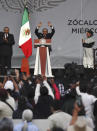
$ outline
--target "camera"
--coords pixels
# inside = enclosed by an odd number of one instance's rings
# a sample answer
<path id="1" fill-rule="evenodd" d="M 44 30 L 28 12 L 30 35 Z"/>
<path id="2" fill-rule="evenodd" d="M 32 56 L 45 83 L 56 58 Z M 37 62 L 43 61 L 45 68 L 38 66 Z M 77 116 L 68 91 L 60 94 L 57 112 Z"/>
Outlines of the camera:
<path id="1" fill-rule="evenodd" d="M 15 73 L 14 69 L 8 69 L 7 72 L 7 76 L 15 75 Z"/>
<path id="2" fill-rule="evenodd" d="M 77 95 L 76 98 L 76 104 L 79 106 L 77 107 L 82 107 L 83 106 L 82 99 L 80 95 Z"/>

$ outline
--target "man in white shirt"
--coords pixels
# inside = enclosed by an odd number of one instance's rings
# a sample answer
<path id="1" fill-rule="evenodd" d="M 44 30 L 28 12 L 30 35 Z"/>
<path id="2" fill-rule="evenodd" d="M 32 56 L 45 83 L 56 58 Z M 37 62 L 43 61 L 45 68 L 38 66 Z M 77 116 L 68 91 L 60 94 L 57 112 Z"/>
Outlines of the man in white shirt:
<path id="1" fill-rule="evenodd" d="M 95 42 L 93 38 L 93 32 L 90 30 L 86 32 L 87 39 L 86 37 L 86 39 L 82 39 L 83 53 L 83 66 L 86 68 L 94 68 L 94 65 L 93 60 L 94 62 L 93 57 L 93 49 L 92 48 Z"/>
<path id="2" fill-rule="evenodd" d="M 89 93 L 85 90 L 87 89 L 83 89 L 83 92 L 80 91 L 80 87 L 78 85 L 76 88 L 77 94 L 81 96 L 82 97 L 82 101 L 85 108 L 86 116 L 90 122 L 91 123 L 91 127 L 94 128 L 93 120 L 94 120 L 93 112 L 93 108 L 94 104 L 97 99 L 95 96 L 88 94 Z"/>

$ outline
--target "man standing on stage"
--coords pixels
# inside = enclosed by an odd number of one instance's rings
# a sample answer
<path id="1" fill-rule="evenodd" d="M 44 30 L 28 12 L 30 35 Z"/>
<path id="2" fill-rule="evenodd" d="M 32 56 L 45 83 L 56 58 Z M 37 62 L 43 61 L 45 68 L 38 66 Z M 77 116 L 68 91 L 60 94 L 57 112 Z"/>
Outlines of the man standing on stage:
<path id="1" fill-rule="evenodd" d="M 43 28 L 42 31 L 42 33 L 39 32 L 40 27 L 42 26 L 42 22 L 40 22 L 36 28 L 35 31 L 35 33 L 38 38 L 39 39 L 43 39 L 41 38 L 47 39 L 51 39 L 55 32 L 55 30 L 51 23 L 52 22 L 48 22 L 48 26 L 51 27 L 51 33 L 48 33 L 48 29 L 47 28 Z M 51 45 L 49 48 L 49 51 L 52 51 Z"/>
<path id="2" fill-rule="evenodd" d="M 86 68 L 94 68 L 94 62 L 93 53 L 93 49 L 92 48 L 95 42 L 93 38 L 93 32 L 90 30 L 89 29 L 86 33 L 86 37 L 88 38 L 84 39 L 86 40 L 82 39 L 83 51 L 84 51 L 83 54 L 83 66 Z"/>
<path id="3" fill-rule="evenodd" d="M 13 35 L 9 33 L 9 27 L 4 27 L 4 28 L 3 32 L 0 32 L 0 65 L 5 68 L 6 67 L 7 68 L 11 68 L 11 63 L 12 53 L 13 55 L 12 50 L 12 46 L 15 44 L 14 37 Z"/>

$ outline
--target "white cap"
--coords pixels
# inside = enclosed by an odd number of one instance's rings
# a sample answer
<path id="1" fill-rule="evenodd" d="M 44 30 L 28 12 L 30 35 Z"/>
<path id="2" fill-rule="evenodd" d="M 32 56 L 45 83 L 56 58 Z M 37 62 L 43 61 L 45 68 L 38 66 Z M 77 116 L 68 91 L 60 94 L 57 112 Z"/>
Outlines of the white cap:
<path id="1" fill-rule="evenodd" d="M 10 80 L 8 80 L 5 84 L 4 88 L 7 90 L 7 89 L 14 90 L 14 86 L 12 81 Z"/>
<path id="2" fill-rule="evenodd" d="M 22 120 L 24 121 L 28 121 L 26 122 L 32 121 L 33 117 L 33 112 L 29 109 L 27 109 L 23 111 L 22 116 Z"/>

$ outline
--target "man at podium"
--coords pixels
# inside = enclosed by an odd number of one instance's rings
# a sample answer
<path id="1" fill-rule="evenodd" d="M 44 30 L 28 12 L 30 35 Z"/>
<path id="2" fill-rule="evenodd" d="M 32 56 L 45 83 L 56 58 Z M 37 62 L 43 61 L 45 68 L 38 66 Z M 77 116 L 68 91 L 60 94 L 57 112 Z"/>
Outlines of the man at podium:
<path id="1" fill-rule="evenodd" d="M 41 38 L 46 39 L 51 39 L 53 36 L 55 32 L 55 30 L 51 23 L 52 22 L 48 22 L 48 25 L 51 29 L 51 33 L 49 33 L 47 28 L 43 28 L 42 31 L 42 33 L 39 32 L 40 27 L 42 26 L 42 22 L 40 22 L 37 26 L 35 30 L 35 33 L 38 38 L 39 39 L 43 39 Z M 49 48 L 49 52 L 53 50 L 52 49 L 50 45 Z"/>
<path id="2" fill-rule="evenodd" d="M 41 74 L 43 76 L 49 77 L 53 77 L 52 72 L 50 59 L 51 43 L 51 39 L 55 32 L 54 28 L 50 22 L 48 22 L 48 26 L 51 27 L 51 31 L 52 29 L 51 33 L 48 33 L 48 29 L 47 28 L 43 28 L 42 31 L 42 33 L 39 32 L 39 30 L 42 25 L 41 21 L 36 28 L 35 31 L 35 33 L 38 38 L 39 39 L 35 39 L 34 42 L 34 47 L 37 48 L 36 55 L 35 66 L 34 70 L 34 74 L 35 76 L 39 74 Z"/>

